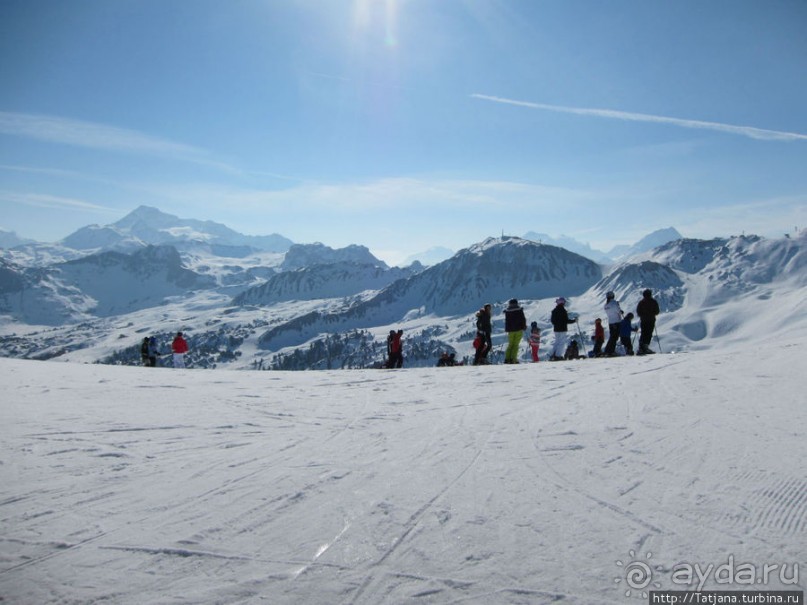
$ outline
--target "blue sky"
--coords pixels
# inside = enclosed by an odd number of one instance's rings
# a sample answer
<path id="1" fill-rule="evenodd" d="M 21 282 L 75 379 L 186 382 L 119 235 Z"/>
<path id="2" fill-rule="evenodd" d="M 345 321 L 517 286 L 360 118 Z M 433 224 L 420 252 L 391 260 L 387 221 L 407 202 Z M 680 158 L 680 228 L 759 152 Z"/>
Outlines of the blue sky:
<path id="1" fill-rule="evenodd" d="M 459 249 L 492 235 L 537 232 L 568 235 L 606 251 L 615 244 L 632 243 L 655 229 L 673 226 L 690 238 L 750 233 L 775 236 L 807 225 L 807 4 L 802 0 L 678 0 L 674 2 L 575 0 L 169 0 L 0 0 L 0 227 L 42 241 L 57 241 L 83 225 L 113 223 L 142 203 L 185 218 L 212 219 L 248 234 L 279 233 L 300 243 L 319 241 L 337 247 L 359 242 L 392 263 L 436 245 Z"/>

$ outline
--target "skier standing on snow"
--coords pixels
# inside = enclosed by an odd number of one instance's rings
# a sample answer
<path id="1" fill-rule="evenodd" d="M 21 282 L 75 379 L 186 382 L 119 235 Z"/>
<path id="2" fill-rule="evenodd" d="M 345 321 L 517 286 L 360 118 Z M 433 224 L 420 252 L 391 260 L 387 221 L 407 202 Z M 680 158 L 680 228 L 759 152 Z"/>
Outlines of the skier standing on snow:
<path id="1" fill-rule="evenodd" d="M 157 367 L 157 358 L 163 354 L 158 351 L 156 338 L 152 336 L 148 340 L 148 365 L 151 367 Z"/>
<path id="2" fill-rule="evenodd" d="M 565 360 L 570 360 L 583 359 L 584 357 L 580 354 L 579 347 L 576 340 L 572 339 L 569 344 L 565 352 L 564 357 Z"/>
<path id="3" fill-rule="evenodd" d="M 490 304 L 486 304 L 476 314 L 477 319 L 476 323 L 477 333 L 477 338 L 479 342 L 474 358 L 473 365 L 487 364 L 487 356 L 492 347 L 492 308 Z"/>
<path id="4" fill-rule="evenodd" d="M 140 351 L 142 364 L 147 367 L 151 366 L 150 365 L 149 356 L 149 338 L 144 336 L 141 346 Z"/>
<path id="5" fill-rule="evenodd" d="M 529 339 L 529 344 L 531 349 L 532 357 L 532 362 L 539 362 L 539 358 L 538 354 L 540 343 L 540 329 L 537 324 L 534 320 L 531 324 Z"/>
<path id="6" fill-rule="evenodd" d="M 393 368 L 393 358 L 392 345 L 395 335 L 395 330 L 390 330 L 386 343 L 387 347 L 387 357 L 386 368 Z"/>
<path id="7" fill-rule="evenodd" d="M 620 323 L 620 340 L 626 351 L 626 354 L 630 356 L 634 355 L 633 347 L 631 341 L 632 337 L 632 333 L 637 332 L 639 328 L 633 326 L 632 321 L 634 317 L 633 313 L 628 313 Z"/>
<path id="8" fill-rule="evenodd" d="M 518 356 L 519 346 L 522 339 L 523 333 L 527 326 L 526 319 L 523 309 L 519 305 L 516 298 L 509 300 L 508 307 L 504 310 L 505 318 L 505 330 L 508 335 L 508 345 L 505 357 L 505 364 L 518 364 Z"/>
<path id="9" fill-rule="evenodd" d="M 188 345 L 183 336 L 182 332 L 178 332 L 172 343 L 173 363 L 175 368 L 185 368 L 184 355 L 189 351 Z"/>
<path id="10" fill-rule="evenodd" d="M 403 363 L 402 346 L 402 338 L 403 330 L 399 329 L 396 333 L 393 329 L 388 338 L 388 349 L 389 355 L 388 368 L 402 368 Z"/>
<path id="11" fill-rule="evenodd" d="M 594 343 L 593 356 L 598 357 L 602 355 L 602 347 L 605 340 L 605 336 L 604 329 L 602 325 L 602 321 L 599 317 L 595 321 L 595 329 L 593 334 L 592 339 Z"/>
<path id="12" fill-rule="evenodd" d="M 568 325 L 575 323 L 577 319 L 571 320 L 565 308 L 566 299 L 562 297 L 555 300 L 556 305 L 551 314 L 551 322 L 553 326 L 554 338 L 552 350 L 550 358 L 551 361 L 556 361 L 564 359 L 568 333 Z"/>
<path id="13" fill-rule="evenodd" d="M 656 317 L 660 311 L 658 303 L 653 297 L 650 289 L 643 290 L 643 299 L 637 304 L 637 314 L 639 318 L 641 330 L 639 342 L 639 355 L 656 353 L 649 348 L 655 327 Z"/>
<path id="14" fill-rule="evenodd" d="M 620 335 L 620 323 L 622 320 L 623 312 L 619 304 L 615 299 L 615 295 L 613 291 L 609 291 L 606 295 L 607 300 L 604 309 L 606 313 L 609 326 L 609 337 L 605 349 L 604 354 L 609 357 L 615 356 L 615 348 Z"/>

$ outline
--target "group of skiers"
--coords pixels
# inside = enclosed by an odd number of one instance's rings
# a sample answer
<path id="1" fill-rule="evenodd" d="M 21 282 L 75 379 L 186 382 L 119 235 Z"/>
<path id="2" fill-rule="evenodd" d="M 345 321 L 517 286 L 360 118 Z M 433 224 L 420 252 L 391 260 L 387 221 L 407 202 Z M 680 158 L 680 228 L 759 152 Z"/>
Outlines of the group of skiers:
<path id="1" fill-rule="evenodd" d="M 609 334 L 608 341 L 605 345 L 605 350 L 601 352 L 602 344 L 604 340 L 604 332 L 600 319 L 599 341 L 598 345 L 597 331 L 595 328 L 595 356 L 605 356 L 612 357 L 616 355 L 616 347 L 618 339 L 623 346 L 627 355 L 633 355 L 632 334 L 640 330 L 638 355 L 651 354 L 656 352 L 649 348 L 655 329 L 656 318 L 660 311 L 658 303 L 653 297 L 651 289 L 644 289 L 642 300 L 638 303 L 636 311 L 640 322 L 639 327 L 633 326 L 634 313 L 624 314 L 612 291 L 607 291 L 605 309 L 609 327 Z"/>
<path id="2" fill-rule="evenodd" d="M 157 358 L 167 354 L 159 351 L 155 336 L 145 337 L 141 344 L 141 359 L 144 366 L 149 367 L 157 367 Z M 185 368 L 184 356 L 188 352 L 189 348 L 182 332 L 177 332 L 172 342 L 171 346 L 173 362 L 173 367 L 178 368 Z"/>
<path id="3" fill-rule="evenodd" d="M 640 321 L 639 327 L 633 325 L 634 313 L 624 314 L 612 291 L 607 292 L 604 308 L 607 318 L 609 331 L 607 344 L 605 340 L 605 331 L 600 318 L 596 319 L 592 341 L 594 345 L 590 357 L 612 357 L 617 355 L 616 351 L 617 341 L 622 344 L 627 355 L 634 355 L 632 335 L 641 330 L 637 355 L 654 354 L 650 346 L 655 329 L 656 318 L 660 311 L 658 303 L 653 297 L 651 290 L 645 289 L 636 311 Z M 550 361 L 584 358 L 575 339 L 569 341 L 568 334 L 569 326 L 578 322 L 578 316 L 566 310 L 566 299 L 561 297 L 556 300 L 550 319 L 553 329 L 554 338 L 549 357 Z M 523 309 L 515 298 L 510 300 L 504 310 L 507 341 L 504 364 L 518 364 L 518 350 L 528 324 Z M 487 356 L 492 348 L 492 306 L 487 304 L 476 313 L 476 324 L 477 334 L 473 344 L 475 351 L 473 365 L 488 364 Z M 532 361 L 538 363 L 541 332 L 536 322 L 532 321 L 528 337 Z"/>
<path id="4" fill-rule="evenodd" d="M 640 330 L 638 355 L 653 354 L 650 345 L 655 329 L 656 317 L 659 313 L 659 306 L 650 289 L 645 289 L 636 310 L 640 323 L 638 327 L 633 325 L 634 313 L 624 314 L 612 291 L 607 292 L 604 308 L 607 317 L 609 333 L 607 343 L 602 320 L 597 317 L 592 338 L 594 345 L 591 357 L 615 357 L 617 342 L 621 342 L 627 355 L 634 355 L 631 335 Z M 566 312 L 566 298 L 561 297 L 555 300 L 556 305 L 551 314 L 554 338 L 549 361 L 582 358 L 577 340 L 568 341 L 568 327 L 578 322 L 578 315 Z M 527 320 L 523 309 L 514 297 L 504 310 L 507 341 L 504 364 L 517 364 L 520 344 L 527 327 Z M 476 336 L 473 343 L 475 350 L 473 365 L 483 365 L 488 363 L 488 355 L 492 347 L 492 304 L 486 304 L 476 314 Z M 387 368 L 401 368 L 403 364 L 402 329 L 390 331 L 387 341 Z M 141 358 L 145 367 L 156 367 L 158 357 L 169 354 L 158 351 L 156 337 L 144 337 L 141 346 Z M 185 368 L 184 356 L 190 350 L 182 332 L 177 332 L 171 344 L 174 368 Z M 538 362 L 541 332 L 536 321 L 532 321 L 530 327 L 528 341 L 533 362 Z M 454 354 L 445 353 L 438 362 L 438 367 L 459 365 Z"/>

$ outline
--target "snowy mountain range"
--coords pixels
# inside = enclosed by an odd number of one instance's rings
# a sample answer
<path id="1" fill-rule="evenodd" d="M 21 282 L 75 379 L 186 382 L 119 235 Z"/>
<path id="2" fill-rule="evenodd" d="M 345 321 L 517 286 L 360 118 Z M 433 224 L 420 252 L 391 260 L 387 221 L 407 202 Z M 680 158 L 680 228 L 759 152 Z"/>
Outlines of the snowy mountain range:
<path id="1" fill-rule="evenodd" d="M 250 236 L 241 234 L 219 223 L 189 219 L 183 219 L 162 212 L 155 207 L 141 206 L 120 220 L 108 226 L 93 225 L 80 229 L 62 240 L 61 244 L 70 248 L 82 250 L 107 249 L 112 246 L 131 247 L 137 242 L 153 245 L 173 245 L 180 248 L 195 244 L 205 244 L 211 247 L 211 251 L 214 255 L 227 256 L 237 256 L 231 253 L 244 254 L 250 251 L 285 252 L 292 245 L 291 241 L 277 234 L 266 236 Z"/>
<path id="2" fill-rule="evenodd" d="M 601 314 L 605 291 L 614 290 L 624 309 L 634 309 L 642 289 L 652 288 L 663 310 L 659 326 L 670 349 L 709 348 L 719 339 L 738 338 L 748 331 L 752 315 L 767 316 L 775 296 L 779 321 L 802 317 L 805 280 L 805 235 L 772 240 L 751 236 L 709 240 L 674 239 L 675 229 L 657 231 L 633 246 L 628 257 L 609 267 L 564 248 L 517 237 L 489 238 L 429 267 L 390 268 L 359 244 L 336 250 L 322 244 L 295 244 L 282 240 L 241 236 L 216 223 L 180 219 L 143 206 L 112 226 L 81 229 L 56 246 L 25 244 L 0 253 L 0 355 L 111 363 L 138 363 L 136 344 L 143 334 L 155 334 L 165 343 L 179 328 L 188 333 L 192 351 L 188 360 L 200 367 L 269 368 L 368 367 L 383 359 L 385 336 L 392 329 L 406 330 L 409 365 L 432 365 L 440 351 L 455 352 L 460 359 L 472 352 L 474 312 L 484 303 L 494 304 L 494 345 L 503 341 L 501 308 L 510 297 L 521 300 L 529 317 L 544 328 L 544 347 L 552 339 L 548 319 L 555 298 L 562 295 L 582 318 L 578 332 L 585 347 L 593 319 Z"/>

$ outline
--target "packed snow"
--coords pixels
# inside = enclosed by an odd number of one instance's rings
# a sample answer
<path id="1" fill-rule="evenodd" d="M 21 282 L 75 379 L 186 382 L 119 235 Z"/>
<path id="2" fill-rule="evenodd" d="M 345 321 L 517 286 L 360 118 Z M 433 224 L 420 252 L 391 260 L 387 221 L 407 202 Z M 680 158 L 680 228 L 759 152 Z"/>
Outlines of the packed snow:
<path id="1" fill-rule="evenodd" d="M 686 353 L 503 366 L 302 372 L 254 372 L 194 369 L 178 370 L 0 359 L 0 486 L 0 600 L 11 603 L 270 603 L 274 604 L 523 603 L 643 603 L 652 589 L 749 589 L 738 573 L 729 585 L 718 583 L 717 566 L 777 566 L 754 589 L 804 590 L 807 561 L 807 490 L 803 348 L 807 330 L 803 321 L 751 345 L 751 339 Z M 680 565 L 713 572 L 684 586 Z M 651 575 L 639 585 L 629 571 L 642 563 Z"/>
<path id="2" fill-rule="evenodd" d="M 673 241 L 605 268 L 565 250 L 511 237 L 491 238 L 427 269 L 418 266 L 389 285 L 380 271 L 332 264 L 289 271 L 282 251 L 249 252 L 253 244 L 286 246 L 279 236 L 247 240 L 215 223 L 183 220 L 143 207 L 113 226 L 116 247 L 134 238 L 175 248 L 143 248 L 131 256 L 109 251 L 54 264 L 60 248 L 28 244 L 0 257 L 0 603 L 214 604 L 605 603 L 645 602 L 652 589 L 775 589 L 803 591 L 807 536 L 807 490 L 803 348 L 807 332 L 807 235 Z M 651 288 L 661 305 L 654 355 L 532 364 L 434 368 L 439 353 L 473 354 L 474 311 L 486 301 L 494 304 L 494 362 L 504 341 L 501 308 L 514 295 L 543 330 L 542 360 L 552 340 L 548 317 L 559 294 L 582 319 L 571 330 L 585 345 L 610 289 L 626 311 L 633 310 L 644 288 Z M 185 331 L 191 344 L 188 370 L 137 367 L 141 339 L 153 334 L 164 352 L 177 329 Z M 285 372 L 277 368 L 367 368 L 383 359 L 386 333 L 403 328 L 405 369 Z M 312 244 L 294 248 L 301 259 L 370 254 L 359 246 L 339 251 Z M 110 235 L 96 228 L 84 231 L 87 247 Z M 204 244 L 188 240 L 188 230 L 211 234 Z"/>

